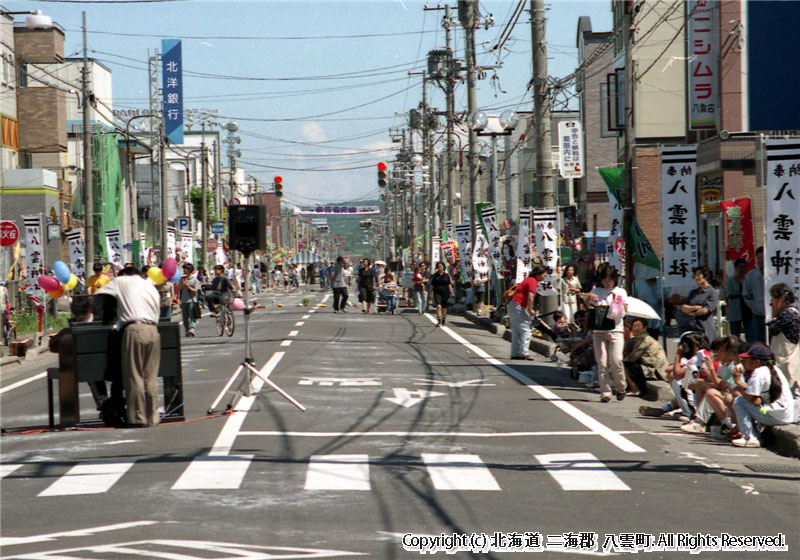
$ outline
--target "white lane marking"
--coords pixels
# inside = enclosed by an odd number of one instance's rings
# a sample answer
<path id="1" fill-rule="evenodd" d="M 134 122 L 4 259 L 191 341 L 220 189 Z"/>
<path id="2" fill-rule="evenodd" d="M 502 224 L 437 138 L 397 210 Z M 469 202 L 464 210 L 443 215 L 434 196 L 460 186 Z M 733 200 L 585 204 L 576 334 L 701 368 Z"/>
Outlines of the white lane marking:
<path id="1" fill-rule="evenodd" d="M 302 316 L 302 319 L 308 319 L 310 318 L 310 314 L 307 314 Z"/>
<path id="2" fill-rule="evenodd" d="M 489 491 L 501 491 L 498 483 L 478 455 L 468 454 L 445 454 L 423 453 L 422 458 L 425 463 L 435 490 L 466 490 Z"/>
<path id="3" fill-rule="evenodd" d="M 533 431 L 500 433 L 466 432 L 424 431 L 365 431 L 327 432 L 287 431 L 240 431 L 239 436 L 281 436 L 318 438 L 351 436 L 356 437 L 447 437 L 499 438 L 551 436 L 600 436 L 600 434 L 590 431 Z"/>
<path id="4" fill-rule="evenodd" d="M 321 301 L 322 304 L 326 303 L 331 296 L 331 295 L 332 294 L 328 293 L 323 297 L 322 303 Z"/>
<path id="5" fill-rule="evenodd" d="M 519 381 L 585 426 L 591 430 L 596 432 L 612 444 L 626 452 L 633 453 L 645 453 L 644 449 L 561 398 L 550 390 L 540 385 L 533 380 L 489 355 L 482 349 L 468 341 L 447 327 L 442 327 L 441 330 L 445 332 L 477 355 Z M 436 323 L 436 319 L 431 314 L 425 314 L 432 323 Z"/>
<path id="6" fill-rule="evenodd" d="M 305 490 L 370 490 L 368 455 L 364 454 L 353 454 L 349 455 L 314 455 L 310 457 L 305 485 Z"/>
<path id="7" fill-rule="evenodd" d="M 52 496 L 95 494 L 99 494 L 107 491 L 135 464 L 136 460 L 123 462 L 105 461 L 90 461 L 76 465 L 47 488 L 37 495 L 41 497 Z"/>
<path id="8" fill-rule="evenodd" d="M 591 453 L 557 453 L 553 454 L 534 455 L 538 461 L 565 491 L 630 491 L 629 487 Z"/>
<path id="9" fill-rule="evenodd" d="M 293 341 L 289 340 L 285 340 L 281 342 L 280 346 L 285 347 L 287 347 L 291 345 Z"/>
<path id="10" fill-rule="evenodd" d="M 233 407 L 234 411 L 228 418 L 212 448 L 209 453 L 209 456 L 225 456 L 229 454 L 232 446 L 250 409 L 254 405 L 258 391 L 264 386 L 264 381 L 259 377 L 254 376 L 251 382 L 251 391 L 253 394 L 249 396 L 242 396 Z M 276 352 L 262 368 L 259 373 L 264 377 L 268 377 L 272 372 L 285 354 L 284 352 Z"/>
<path id="11" fill-rule="evenodd" d="M 249 467 L 254 455 L 229 455 L 212 457 L 206 456 L 196 457 L 186 469 L 172 487 L 173 490 L 211 489 L 238 489 Z"/>
<path id="12" fill-rule="evenodd" d="M 160 521 L 137 521 L 131 522 L 68 531 L 52 533 L 26 537 L 0 537 L 0 548 L 16 545 L 36 543 L 52 541 L 62 537 L 75 537 L 90 536 L 99 533 L 157 524 Z"/>
<path id="13" fill-rule="evenodd" d="M 394 396 L 392 397 L 385 397 L 382 399 L 406 408 L 410 408 L 428 398 L 447 395 L 444 393 L 425 390 L 420 390 L 410 391 L 404 388 L 393 388 Z"/>
<path id="14" fill-rule="evenodd" d="M 0 479 L 4 478 L 8 476 L 18 469 L 24 465 L 22 464 L 0 464 Z"/>
<path id="15" fill-rule="evenodd" d="M 298 330 L 294 330 L 289 332 L 288 336 L 293 337 L 297 336 L 299 333 L 299 331 Z"/>
<path id="16" fill-rule="evenodd" d="M 306 323 L 303 321 L 300 321 L 296 322 L 294 326 L 302 326 Z"/>
<path id="17" fill-rule="evenodd" d="M 0 389 L 0 394 L 3 394 L 14 389 L 25 385 L 43 378 L 47 377 L 47 371 L 35 375 L 29 378 L 22 380 Z"/>

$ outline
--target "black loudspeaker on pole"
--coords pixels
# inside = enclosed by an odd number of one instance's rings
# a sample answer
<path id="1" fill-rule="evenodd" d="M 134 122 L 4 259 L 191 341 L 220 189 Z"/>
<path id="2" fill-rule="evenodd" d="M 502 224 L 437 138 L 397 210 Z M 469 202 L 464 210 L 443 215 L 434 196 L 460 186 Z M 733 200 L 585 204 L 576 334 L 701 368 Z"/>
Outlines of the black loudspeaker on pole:
<path id="1" fill-rule="evenodd" d="M 229 233 L 229 245 L 232 250 L 236 250 L 247 256 L 256 251 L 266 251 L 266 208 L 262 205 L 230 205 L 228 209 Z"/>

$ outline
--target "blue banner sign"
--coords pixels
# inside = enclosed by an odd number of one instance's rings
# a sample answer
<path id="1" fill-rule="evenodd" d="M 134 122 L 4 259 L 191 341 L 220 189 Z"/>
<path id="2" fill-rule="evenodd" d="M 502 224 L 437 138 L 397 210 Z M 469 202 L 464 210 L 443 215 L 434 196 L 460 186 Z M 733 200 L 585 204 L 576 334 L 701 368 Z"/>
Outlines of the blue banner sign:
<path id="1" fill-rule="evenodd" d="M 162 42 L 162 95 L 165 135 L 169 143 L 176 144 L 183 144 L 183 102 L 182 79 L 182 59 L 181 40 L 165 39 Z"/>

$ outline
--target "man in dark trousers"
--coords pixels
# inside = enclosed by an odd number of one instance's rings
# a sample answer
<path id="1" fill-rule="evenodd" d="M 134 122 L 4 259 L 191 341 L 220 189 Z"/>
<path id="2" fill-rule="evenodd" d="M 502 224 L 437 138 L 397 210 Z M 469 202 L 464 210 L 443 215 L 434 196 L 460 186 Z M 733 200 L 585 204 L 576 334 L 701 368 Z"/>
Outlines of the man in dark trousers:
<path id="1" fill-rule="evenodd" d="M 160 360 L 160 336 L 157 329 L 159 317 L 159 295 L 154 285 L 143 277 L 140 271 L 133 266 L 128 266 L 121 271 L 119 276 L 100 289 L 96 294 L 114 297 L 117 301 L 117 320 L 114 327 L 122 332 L 122 374 L 126 397 L 128 423 L 130 427 L 155 426 L 159 423 L 157 378 Z"/>

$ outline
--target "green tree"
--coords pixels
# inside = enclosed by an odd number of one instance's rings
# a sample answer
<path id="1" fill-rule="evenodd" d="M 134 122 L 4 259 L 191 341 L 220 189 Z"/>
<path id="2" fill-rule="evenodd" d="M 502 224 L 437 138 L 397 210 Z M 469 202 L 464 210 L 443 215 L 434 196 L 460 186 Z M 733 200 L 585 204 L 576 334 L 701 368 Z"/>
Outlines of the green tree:
<path id="1" fill-rule="evenodd" d="M 190 188 L 190 199 L 193 217 L 196 222 L 204 222 L 202 214 L 202 189 L 199 187 Z M 213 206 L 213 194 L 210 190 L 206 190 L 206 208 L 208 219 L 207 225 L 219 221 Z"/>

